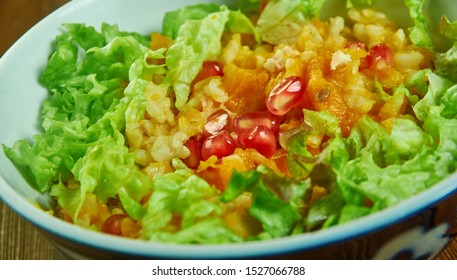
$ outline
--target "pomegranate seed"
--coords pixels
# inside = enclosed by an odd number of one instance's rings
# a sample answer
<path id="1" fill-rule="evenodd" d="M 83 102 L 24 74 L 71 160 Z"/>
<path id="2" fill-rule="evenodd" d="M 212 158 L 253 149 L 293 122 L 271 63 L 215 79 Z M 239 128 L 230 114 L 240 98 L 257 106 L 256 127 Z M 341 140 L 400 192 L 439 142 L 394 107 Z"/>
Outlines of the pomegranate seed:
<path id="1" fill-rule="evenodd" d="M 379 44 L 370 48 L 369 53 L 366 58 L 367 66 L 368 68 L 381 70 L 391 66 L 393 62 L 393 56 L 392 52 L 388 46 L 384 44 Z"/>
<path id="2" fill-rule="evenodd" d="M 276 115 L 284 115 L 291 109 L 299 104 L 304 95 L 305 88 L 304 84 L 298 76 L 292 76 L 286 78 L 273 88 L 268 97 L 266 104 L 267 107 L 270 112 Z"/>
<path id="3" fill-rule="evenodd" d="M 244 131 L 238 134 L 238 140 L 242 147 L 247 148 L 251 148 L 255 149 L 260 153 L 266 157 L 269 158 L 275 153 L 276 149 L 276 138 L 273 132 L 267 127 L 263 125 L 259 125 Z"/>
<path id="4" fill-rule="evenodd" d="M 107 218 L 102 227 L 102 232 L 103 232 L 114 235 L 122 235 L 121 226 L 122 220 L 128 217 L 126 214 L 115 214 Z"/>
<path id="5" fill-rule="evenodd" d="M 194 168 L 194 169 L 198 167 L 201 159 L 201 142 L 195 137 L 191 137 L 185 144 L 185 146 L 189 149 L 190 153 L 190 154 L 187 158 L 183 159 L 183 162 L 190 168 Z"/>
<path id="6" fill-rule="evenodd" d="M 207 160 L 210 157 L 214 155 L 218 158 L 221 158 L 233 154 L 233 153 L 237 146 L 235 141 L 227 130 L 223 130 L 218 133 L 207 138 L 204 142 L 201 149 L 201 155 L 203 160 Z"/>
<path id="7" fill-rule="evenodd" d="M 252 112 L 243 114 L 236 117 L 234 121 L 233 130 L 238 133 L 238 132 L 254 128 L 255 126 L 262 125 L 268 127 L 276 136 L 279 132 L 280 126 L 280 121 L 279 117 L 273 114 L 268 111 L 261 111 L 259 112 Z"/>
<path id="8" fill-rule="evenodd" d="M 356 41 L 349 41 L 345 46 L 346 49 L 359 50 L 366 50 L 366 45 L 364 43 Z"/>
<path id="9" fill-rule="evenodd" d="M 230 120 L 231 122 L 230 116 L 227 111 L 226 111 L 222 109 L 215 112 L 208 118 L 207 122 L 204 127 L 202 134 L 203 137 L 206 138 L 212 135 L 216 134 L 220 131 L 230 127 Z"/>
<path id="10" fill-rule="evenodd" d="M 215 61 L 205 61 L 202 66 L 202 68 L 199 73 L 193 81 L 191 87 L 193 90 L 193 86 L 197 83 L 211 76 L 221 76 L 221 78 L 224 74 L 222 69 L 224 68 L 222 66 L 219 62 Z"/>

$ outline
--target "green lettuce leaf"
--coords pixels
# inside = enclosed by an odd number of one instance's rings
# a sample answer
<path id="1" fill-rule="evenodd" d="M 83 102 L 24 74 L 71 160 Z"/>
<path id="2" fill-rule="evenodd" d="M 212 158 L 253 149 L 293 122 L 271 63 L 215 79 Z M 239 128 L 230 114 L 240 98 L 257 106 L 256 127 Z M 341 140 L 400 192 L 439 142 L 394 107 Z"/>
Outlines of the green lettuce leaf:
<path id="1" fill-rule="evenodd" d="M 295 41 L 298 37 L 307 21 L 306 14 L 307 10 L 302 0 L 276 0 L 272 1 L 269 1 L 257 22 L 256 28 L 263 41 L 273 44 L 277 44 L 291 42 Z"/>
<path id="2" fill-rule="evenodd" d="M 204 242 L 204 238 L 210 238 L 209 242 L 232 242 L 242 240 L 222 224 L 222 221 L 213 221 L 214 217 L 221 213 L 222 209 L 215 198 L 219 195 L 218 190 L 211 186 L 203 179 L 194 174 L 189 169 L 179 169 L 174 172 L 155 178 L 153 184 L 154 191 L 147 203 L 147 210 L 141 222 L 144 230 L 145 239 L 170 242 L 195 242 L 199 243 Z M 167 231 L 167 227 L 173 219 L 174 215 L 178 215 L 182 218 L 179 224 L 180 232 L 178 233 Z M 224 233 L 224 236 L 218 236 L 214 233 Z M 215 226 L 214 229 L 209 226 Z"/>
<path id="3" fill-rule="evenodd" d="M 412 88 L 418 80 L 417 89 L 423 89 L 422 81 L 427 81 L 429 85 L 428 90 L 424 97 L 412 107 L 416 115 L 424 123 L 417 123 L 408 119 L 399 119 L 395 121 L 391 133 L 383 132 L 380 136 L 379 131 L 383 130 L 381 126 L 377 125 L 373 122 L 369 126 L 355 128 L 348 139 L 353 144 L 354 134 L 369 130 L 374 131 L 366 134 L 377 136 L 357 147 L 357 153 L 347 163 L 344 170 L 337 171 L 339 177 L 343 178 L 341 187 L 353 189 L 367 197 L 381 208 L 391 206 L 424 190 L 446 177 L 456 169 L 455 159 L 457 154 L 455 150 L 457 143 L 457 138 L 454 132 L 457 125 L 457 120 L 441 115 L 445 108 L 455 107 L 454 90 L 451 82 L 427 70 L 418 73 L 422 78 L 413 77 L 409 84 Z M 378 133 L 373 134 L 375 129 Z M 402 182 L 400 187 L 398 181 Z"/>
<path id="4" fill-rule="evenodd" d="M 76 223 L 76 217 L 81 208 L 81 203 L 85 198 L 85 194 L 83 194 L 79 188 L 75 189 L 69 189 L 61 180 L 57 184 L 53 185 L 49 195 L 56 197 L 59 205 L 69 213 Z"/>
<path id="5" fill-rule="evenodd" d="M 132 36 L 125 37 L 116 37 L 105 46 L 101 48 L 97 47 L 92 48 L 87 51 L 86 57 L 82 62 L 80 74 L 96 74 L 98 78 L 104 80 L 118 78 L 127 81 L 129 78 L 129 70 L 132 64 L 138 59 L 143 59 L 147 55 L 153 51 L 142 45 Z"/>
<path id="6" fill-rule="evenodd" d="M 387 207 L 395 204 L 422 191 L 426 188 L 426 181 L 430 179 L 428 172 L 423 170 L 429 167 L 430 161 L 426 156 L 418 157 L 413 161 L 404 164 L 390 165 L 384 168 L 380 167 L 374 160 L 372 155 L 367 152 L 363 152 L 360 157 L 348 162 L 344 174 L 342 171 L 338 172 L 340 188 L 354 191 L 360 198 L 356 201 L 353 196 L 345 196 L 345 200 L 355 205 L 362 205 L 365 196 L 375 203 L 382 203 L 383 207 Z M 400 187 L 397 182 L 402 182 Z"/>
<path id="7" fill-rule="evenodd" d="M 101 28 L 101 33 L 104 37 L 105 38 L 105 42 L 109 42 L 113 41 L 116 37 L 126 37 L 130 36 L 134 37 L 134 39 L 142 45 L 148 48 L 150 44 L 150 40 L 149 36 L 145 36 L 136 32 L 128 32 L 119 30 L 118 25 L 114 24 L 115 25 L 111 25 L 106 23 L 102 23 Z M 95 47 L 95 44 L 91 46 Z"/>
<path id="8" fill-rule="evenodd" d="M 256 42 L 260 43 L 261 39 L 260 34 L 258 33 L 256 28 L 250 19 L 243 13 L 239 11 L 230 11 L 228 21 L 225 28 L 232 32 L 240 33 L 251 34 L 253 35 Z"/>
<path id="9" fill-rule="evenodd" d="M 158 232 L 151 235 L 151 240 L 162 242 L 188 244 L 215 244 L 230 243 L 243 242 L 242 238 L 226 227 L 222 220 L 217 218 L 210 218 L 183 229 L 175 233 L 163 232 L 165 231 Z"/>
<path id="10" fill-rule="evenodd" d="M 305 223 L 308 230 L 323 228 L 345 222 L 396 204 L 423 191 L 456 171 L 457 145 L 457 136 L 455 132 L 457 127 L 456 112 L 457 98 L 456 87 L 448 80 L 435 74 L 429 70 L 419 71 L 406 84 L 423 98 L 411 105 L 419 121 L 414 121 L 408 118 L 400 118 L 394 121 L 392 131 L 387 131 L 381 124 L 366 116 L 358 121 L 347 138 L 342 138 L 337 130 L 325 128 L 323 124 L 317 125 L 308 122 L 316 131 L 325 131 L 330 137 L 326 144 L 319 161 L 303 161 L 310 156 L 304 144 L 313 135 L 311 130 L 303 130 L 289 138 L 289 150 L 300 156 L 298 158 L 307 164 L 307 172 L 298 174 L 306 174 L 314 185 L 327 185 L 327 195 L 313 203 L 310 207 Z M 335 176 L 334 183 L 319 183 L 322 179 L 317 176 L 324 173 L 329 177 Z M 393 99 L 396 94 L 406 96 L 411 93 L 404 86 L 394 90 Z M 331 118 L 325 122 L 331 123 Z M 322 113 L 313 113 L 317 116 Z M 315 124 L 321 123 L 315 120 Z"/>
<path id="11" fill-rule="evenodd" d="M 345 202 L 340 192 L 336 191 L 328 195 L 327 195 L 311 204 L 305 223 L 307 231 L 310 231 L 321 228 L 326 228 L 333 225 L 337 224 L 340 214 L 341 210 L 345 206 Z"/>
<path id="12" fill-rule="evenodd" d="M 308 140 L 312 141 L 313 138 L 320 142 L 324 136 L 334 137 L 340 133 L 338 119 L 327 111 L 318 112 L 309 110 L 303 110 L 304 116 L 303 124 L 298 128 L 281 136 L 282 140 L 282 144 L 287 150 L 287 158 L 289 170 L 294 177 L 301 178 L 307 178 L 314 167 L 321 159 L 313 157 L 307 148 Z"/>
<path id="13" fill-rule="evenodd" d="M 66 30 L 65 32 L 57 36 L 53 44 L 54 51 L 50 57 L 47 65 L 40 77 L 40 82 L 49 89 L 56 88 L 62 84 L 66 84 L 68 80 L 77 75 L 76 74 L 78 65 L 80 62 L 80 49 L 83 53 L 92 47 L 103 47 L 106 43 L 103 35 L 99 33 L 92 27 L 87 27 L 82 24 L 67 24 L 63 26 Z"/>
<path id="14" fill-rule="evenodd" d="M 386 157 L 386 164 L 390 164 L 402 160 L 413 157 L 415 155 L 419 154 L 424 147 L 432 145 L 433 139 L 422 129 L 413 121 L 409 119 L 397 119 L 395 122 L 389 137 L 390 139 L 389 149 L 387 150 Z"/>
<path id="15" fill-rule="evenodd" d="M 24 168 L 27 175 L 31 176 L 31 185 L 41 193 L 48 191 L 52 185 L 59 181 L 59 177 L 67 178 L 71 169 L 75 162 L 75 158 L 79 158 L 83 156 L 89 145 L 78 141 L 67 141 L 63 136 L 49 135 L 35 135 L 33 138 L 34 144 L 30 145 L 28 141 L 22 139 L 15 142 L 12 147 L 2 146 L 7 157 L 15 164 Z"/>
<path id="16" fill-rule="evenodd" d="M 455 41 L 456 39 L 457 41 L 457 21 L 452 22 L 444 15 L 443 15 L 439 23 L 439 33 L 446 37 Z"/>
<path id="17" fill-rule="evenodd" d="M 140 202 L 129 194 L 127 189 L 124 187 L 119 187 L 117 190 L 120 202 L 124 209 L 130 217 L 134 220 L 139 220 L 145 216 L 146 212 L 146 210 Z M 146 181 L 147 185 L 143 186 L 142 191 L 147 190 L 151 183 L 147 182 Z M 145 179 L 144 177 L 141 179 Z M 136 173 L 138 172 L 133 172 Z"/>
<path id="18" fill-rule="evenodd" d="M 251 21 L 242 13 L 238 11 L 233 11 L 224 6 L 219 6 L 212 4 L 191 6 L 175 11 L 168 13 L 164 21 L 164 33 L 176 38 L 175 43 L 169 48 L 166 58 L 166 63 L 169 71 L 165 78 L 163 85 L 173 87 L 176 98 L 175 104 L 178 109 L 182 109 L 187 102 L 190 91 L 190 85 L 201 69 L 204 61 L 217 59 L 221 52 L 221 38 L 223 33 L 226 29 L 233 32 L 248 33 L 252 34 L 259 43 L 260 37 Z"/>
<path id="19" fill-rule="evenodd" d="M 189 5 L 177 10 L 165 13 L 162 23 L 162 33 L 167 36 L 171 37 L 172 39 L 176 39 L 178 35 L 179 30 L 183 24 L 184 25 L 186 21 L 191 20 L 201 20 L 206 17 L 210 14 L 216 12 L 220 11 L 220 6 L 216 4 L 213 3 L 209 4 L 205 4 Z"/>
<path id="20" fill-rule="evenodd" d="M 101 82 L 96 80 L 94 74 L 81 79 L 80 89 L 70 87 L 63 91 L 55 90 L 53 95 L 44 102 L 42 111 L 43 115 L 42 125 L 44 133 L 33 136 L 33 143 L 29 144 L 27 140 L 20 140 L 15 143 L 12 148 L 4 147 L 5 153 L 15 164 L 23 166 L 31 171 L 32 175 L 35 179 L 36 187 L 41 192 L 48 191 L 49 187 L 61 179 L 65 180 L 69 175 L 76 161 L 84 155 L 87 149 L 101 138 L 108 136 L 123 144 L 124 138 L 120 131 L 124 125 L 123 116 L 126 106 L 119 102 L 119 96 L 122 89 L 118 81 Z"/>
<path id="21" fill-rule="evenodd" d="M 291 43 L 296 41 L 304 26 L 312 17 L 318 17 L 325 0 L 314 1 L 302 0 L 271 0 L 266 6 L 257 22 L 257 30 L 264 41 L 272 44 Z"/>
<path id="22" fill-rule="evenodd" d="M 362 206 L 358 206 L 349 204 L 344 206 L 341 210 L 341 211 L 338 222 L 340 224 L 348 222 L 367 215 L 371 213 L 372 210 L 370 208 Z"/>
<path id="23" fill-rule="evenodd" d="M 72 171 L 76 179 L 80 185 L 78 189 L 69 189 L 60 181 L 51 188 L 50 194 L 56 198 L 60 206 L 66 210 L 72 217 L 74 221 L 77 221 L 77 216 L 88 193 L 94 193 L 99 201 L 106 202 L 108 198 L 114 197 L 119 193 L 123 206 L 126 211 L 132 218 L 137 219 L 142 216 L 142 210 L 139 209 L 138 201 L 150 191 L 152 184 L 149 180 L 134 164 L 134 156 L 128 153 L 128 148 L 110 140 L 105 140 L 108 142 L 90 147 L 86 155 L 77 162 Z"/>
<path id="24" fill-rule="evenodd" d="M 454 82 L 455 84 L 457 81 L 457 74 L 455 70 L 457 66 L 457 42 L 455 42 L 451 48 L 446 52 L 437 54 L 434 61 L 435 63 L 436 73 Z"/>
<path id="25" fill-rule="evenodd" d="M 105 202 L 110 198 L 115 197 L 121 188 L 122 197 L 121 202 L 127 202 L 123 205 L 128 214 L 138 212 L 137 205 L 133 203 L 129 198 L 138 201 L 152 190 L 152 182 L 138 168 L 134 162 L 134 155 L 128 152 L 128 148 L 113 141 L 106 140 L 106 142 L 90 147 L 85 156 L 78 161 L 72 170 L 76 180 L 80 182 L 80 195 L 77 202 L 70 202 L 71 204 L 78 205 L 75 212 L 70 213 L 75 221 L 87 193 L 94 193 L 100 202 Z M 55 194 L 51 189 L 51 195 Z M 133 215 L 138 218 L 137 214 Z M 65 208 L 65 205 L 60 205 Z"/>
<path id="26" fill-rule="evenodd" d="M 409 37 L 413 43 L 417 46 L 433 50 L 434 46 L 430 34 L 430 29 L 429 24 L 427 20 L 423 11 L 423 7 L 426 1 L 427 0 L 404 0 L 409 10 L 411 18 L 414 22 L 414 26 L 409 28 Z"/>
<path id="27" fill-rule="evenodd" d="M 247 14 L 258 14 L 259 10 L 260 10 L 261 0 L 239 0 L 238 3 L 238 8 L 242 13 Z"/>
<path id="28" fill-rule="evenodd" d="M 30 171 L 39 192 L 51 191 L 51 195 L 55 196 L 61 207 L 68 211 L 75 220 L 87 193 L 93 191 L 101 202 L 118 194 L 125 209 L 134 218 L 140 218 L 142 214 L 136 202 L 150 190 L 150 185 L 134 164 L 132 155 L 128 154 L 123 133 L 126 124 L 125 115 L 130 103 L 138 95 L 143 96 L 142 91 L 124 93 L 126 82 L 130 79 L 139 80 L 150 77 L 154 74 L 166 74 L 164 65 L 149 65 L 145 62 L 150 58 L 163 58 L 163 50 L 153 51 L 147 48 L 146 38 L 136 33 L 120 32 L 116 26 L 102 25 L 102 32 L 98 33 L 94 28 L 79 24 L 65 25 L 66 31 L 57 37 L 47 66 L 41 76 L 41 82 L 49 89 L 49 96 L 42 105 L 42 123 L 43 133 L 34 136 L 32 144 L 25 140 L 19 140 L 11 148 L 4 146 L 5 154 L 16 164 Z M 65 182 L 73 178 L 79 179 L 80 189 L 66 189 Z M 97 161 L 101 159 L 107 159 L 107 163 Z"/>
<path id="29" fill-rule="evenodd" d="M 448 118 L 454 118 L 454 120 L 457 116 L 457 107 L 454 105 L 457 104 L 457 85 L 452 86 L 446 90 L 446 92 L 442 98 L 442 103 L 444 107 L 441 113 L 442 116 Z"/>
<path id="30" fill-rule="evenodd" d="M 153 75 L 165 75 L 167 72 L 165 68 L 165 64 L 160 65 L 148 63 L 151 59 L 161 59 L 165 57 L 165 48 L 154 51 L 147 51 L 142 58 L 137 58 L 131 65 L 129 69 L 129 80 L 132 81 L 139 79 L 150 81 L 153 79 Z"/>
<path id="31" fill-rule="evenodd" d="M 306 6 L 306 15 L 308 18 L 312 18 L 314 17 L 318 18 L 323 6 L 326 1 L 324 0 L 304 0 L 304 2 Z"/>
<path id="32" fill-rule="evenodd" d="M 457 154 L 455 147 L 457 147 L 457 137 L 455 131 L 457 124 L 455 105 L 457 105 L 456 91 L 456 87 L 452 82 L 429 71 L 424 70 L 418 73 L 423 79 L 429 83 L 429 89 L 424 98 L 413 107 L 415 114 L 424 122 L 423 125 L 424 130 L 433 137 L 433 140 L 437 145 L 435 153 L 443 158 L 456 158 Z M 455 169 L 455 162 L 449 168 L 444 170 L 451 172 Z M 415 83 L 410 85 L 414 87 Z"/>
<path id="33" fill-rule="evenodd" d="M 41 83 L 49 89 L 59 88 L 64 87 L 70 83 L 68 81 L 83 74 L 94 73 L 103 74 L 106 69 L 110 69 L 110 63 L 117 62 L 115 59 L 110 59 L 106 52 L 114 52 L 111 54 L 121 55 L 129 65 L 129 56 L 135 55 L 136 48 L 133 46 L 138 45 L 138 51 L 143 51 L 149 45 L 149 39 L 137 33 L 119 31 L 116 25 L 109 25 L 105 23 L 102 26 L 102 31 L 100 34 L 94 27 L 81 24 L 64 24 L 65 32 L 57 36 L 53 44 L 54 51 L 50 57 L 47 65 L 40 77 Z M 113 46 L 99 50 L 106 53 L 99 56 L 96 51 L 91 55 L 89 49 L 96 48 L 101 49 L 117 37 L 123 38 L 124 42 L 113 43 L 114 45 L 118 44 L 123 46 Z M 133 44 L 130 51 L 127 47 L 129 43 Z M 120 65 L 116 63 L 111 69 L 116 68 Z M 101 63 L 96 59 L 102 58 Z M 96 78 L 103 80 L 100 76 Z M 100 69 L 95 67 L 100 65 Z M 129 51 L 133 53 L 128 54 Z"/>
<path id="34" fill-rule="evenodd" d="M 453 84 L 448 80 L 434 73 L 430 70 L 424 70 L 416 73 L 415 77 L 414 77 L 408 82 L 409 86 L 415 89 L 423 91 L 424 87 L 423 83 L 428 84 L 424 97 L 420 101 L 415 104 L 413 108 L 417 118 L 421 121 L 423 121 L 429 116 L 431 108 L 440 104 L 445 93 Z"/>
<path id="35" fill-rule="evenodd" d="M 217 59 L 221 51 L 221 42 L 220 40 L 229 17 L 229 12 L 227 8 L 222 8 L 222 11 L 213 13 L 200 20 L 187 20 L 181 27 L 175 43 L 169 48 L 166 58 L 166 62 L 169 71 L 164 80 L 164 85 L 171 85 L 174 90 L 176 98 L 175 106 L 180 110 L 187 102 L 190 92 L 190 85 L 201 69 L 203 62 L 207 60 Z"/>
<path id="36" fill-rule="evenodd" d="M 306 207 L 306 203 L 309 193 L 310 181 L 300 181 L 278 175 L 263 166 L 259 166 L 257 170 L 244 171 L 240 173 L 235 170 L 229 183 L 221 198 L 221 202 L 227 202 L 234 199 L 244 192 L 248 192 L 252 193 L 252 204 L 249 209 L 251 215 L 260 221 L 265 232 L 262 234 L 262 238 L 271 238 L 290 235 L 299 224 L 302 219 L 302 213 Z"/>

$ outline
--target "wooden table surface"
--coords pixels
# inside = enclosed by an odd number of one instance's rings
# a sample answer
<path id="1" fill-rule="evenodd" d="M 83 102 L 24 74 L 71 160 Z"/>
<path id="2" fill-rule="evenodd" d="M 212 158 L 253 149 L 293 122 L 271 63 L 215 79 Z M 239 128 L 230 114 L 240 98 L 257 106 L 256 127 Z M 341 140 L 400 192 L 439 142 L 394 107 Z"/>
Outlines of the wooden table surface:
<path id="1" fill-rule="evenodd" d="M 29 260 L 38 259 L 44 260 L 49 259 L 66 259 L 67 257 L 58 250 L 39 232 L 27 221 L 15 213 L 1 201 L 0 203 L 0 260 L 25 259 Z M 69 0 L 16 0 L 12 1 L 4 0 L 0 0 L 0 56 L 23 34 L 36 23 L 50 13 L 67 2 Z M 457 236 L 451 243 L 436 259 L 457 260 Z"/>

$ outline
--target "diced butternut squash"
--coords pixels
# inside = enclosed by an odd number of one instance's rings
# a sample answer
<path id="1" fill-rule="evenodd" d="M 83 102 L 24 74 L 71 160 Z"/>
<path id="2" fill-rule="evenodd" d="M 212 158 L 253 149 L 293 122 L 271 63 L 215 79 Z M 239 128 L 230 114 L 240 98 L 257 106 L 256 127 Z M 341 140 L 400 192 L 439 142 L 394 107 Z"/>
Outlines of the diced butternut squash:
<path id="1" fill-rule="evenodd" d="M 224 76 L 222 80 L 225 89 L 229 96 L 229 99 L 226 103 L 226 107 L 231 111 L 238 114 L 249 112 L 266 110 L 265 99 L 265 89 L 269 79 L 269 75 L 265 72 L 261 72 L 256 70 L 240 68 L 231 63 L 224 66 Z"/>
<path id="2" fill-rule="evenodd" d="M 173 42 L 174 41 L 170 38 L 166 36 L 155 32 L 151 34 L 151 38 L 150 47 L 152 50 L 157 50 L 163 48 L 169 48 Z"/>

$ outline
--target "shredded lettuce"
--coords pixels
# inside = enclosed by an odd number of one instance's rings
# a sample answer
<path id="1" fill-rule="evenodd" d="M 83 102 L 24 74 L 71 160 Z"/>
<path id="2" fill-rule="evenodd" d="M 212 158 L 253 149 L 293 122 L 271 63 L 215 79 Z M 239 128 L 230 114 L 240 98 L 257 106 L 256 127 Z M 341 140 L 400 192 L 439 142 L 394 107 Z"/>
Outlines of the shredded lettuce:
<path id="1" fill-rule="evenodd" d="M 175 233 L 171 233 L 163 231 L 155 233 L 151 236 L 151 240 L 162 242 L 174 243 L 189 244 L 211 244 L 234 243 L 244 241 L 232 231 L 226 227 L 222 220 L 215 218 L 210 218 L 183 229 Z"/>
<path id="2" fill-rule="evenodd" d="M 453 46 L 445 53 L 439 53 L 436 57 L 435 61 L 436 73 L 454 82 L 457 82 L 457 73 L 455 70 L 457 66 L 457 42 L 454 42 Z"/>
<path id="3" fill-rule="evenodd" d="M 410 15 L 414 23 L 414 26 L 409 28 L 409 37 L 414 44 L 420 47 L 423 47 L 432 50 L 434 49 L 434 45 L 431 38 L 430 33 L 430 29 L 429 24 L 424 14 L 423 9 L 426 0 L 405 0 L 406 5 L 409 9 Z"/>
<path id="4" fill-rule="evenodd" d="M 408 81 L 408 87 L 415 89 L 419 93 L 424 90 L 423 82 L 428 83 L 424 97 L 412 107 L 420 123 L 407 118 L 401 118 L 396 120 L 391 131 L 387 131 L 383 126 L 365 115 L 354 127 L 348 138 L 341 138 L 338 132 L 332 134 L 333 130 L 328 131 L 326 135 L 332 137 L 323 153 L 326 157 L 321 161 L 304 160 L 311 157 L 303 145 L 312 135 L 308 132 L 301 131 L 289 138 L 288 150 L 302 167 L 306 167 L 305 173 L 298 168 L 290 170 L 298 175 L 308 174 L 312 181 L 315 180 L 312 170 L 318 168 L 320 164 L 330 164 L 331 168 L 328 176 L 335 176 L 336 185 L 332 186 L 330 194 L 312 204 L 307 219 L 308 230 L 323 224 L 327 226 L 345 222 L 396 204 L 421 192 L 456 171 L 457 139 L 455 132 L 457 128 L 456 111 L 456 87 L 448 80 L 435 74 L 428 69 L 419 72 Z M 368 199 L 372 205 L 371 210 L 364 205 Z"/>
<path id="5" fill-rule="evenodd" d="M 259 166 L 256 170 L 252 170 L 240 173 L 235 170 L 227 188 L 221 197 L 221 201 L 228 202 L 234 199 L 243 193 L 248 192 L 252 193 L 252 204 L 248 211 L 260 221 L 265 231 L 262 238 L 272 238 L 289 235 L 293 232 L 295 227 L 299 224 L 302 219 L 302 214 L 306 206 L 306 202 L 309 194 L 309 181 L 305 180 L 301 181 L 286 177 L 281 176 L 263 166 Z"/>
<path id="6" fill-rule="evenodd" d="M 273 44 L 292 43 L 296 41 L 304 26 L 310 19 L 319 17 L 320 12 L 325 0 L 314 1 L 306 0 L 273 0 L 268 2 L 257 23 L 257 29 L 263 41 Z"/>
<path id="7" fill-rule="evenodd" d="M 263 41 L 273 44 L 290 43 L 295 42 L 302 31 L 305 24 L 311 19 L 319 16 L 320 11 L 325 2 L 324 0 L 315 1 L 301 0 L 273 0 L 268 2 L 257 23 L 257 29 Z"/>
<path id="8" fill-rule="evenodd" d="M 132 156 L 124 145 L 125 113 L 134 95 L 123 96 L 124 86 L 129 79 L 129 75 L 138 79 L 138 70 L 130 72 L 132 64 L 145 64 L 146 59 L 154 57 L 163 57 L 163 51 L 152 51 L 146 47 L 144 37 L 135 33 L 119 32 L 116 26 L 103 25 L 101 34 L 93 28 L 78 24 L 65 25 L 67 31 L 55 39 L 54 50 L 40 79 L 42 84 L 48 88 L 50 93 L 42 108 L 42 123 L 43 133 L 34 136 L 32 145 L 25 140 L 19 140 L 11 148 L 4 146 L 5 154 L 14 162 L 30 171 L 34 179 L 36 188 L 41 192 L 50 191 L 60 204 L 75 220 L 88 192 L 94 192 L 100 201 L 106 201 L 109 197 L 113 197 L 122 189 L 121 201 L 125 202 L 126 211 L 139 218 L 138 210 L 130 198 L 136 201 L 148 190 L 147 180 L 135 167 Z M 141 67 L 141 73 L 166 73 L 163 66 Z M 77 190 L 68 189 L 62 182 L 73 178 L 79 180 L 80 186 Z M 144 92 L 135 92 L 140 95 Z"/>
<path id="9" fill-rule="evenodd" d="M 272 1 L 269 1 L 257 22 L 257 29 L 263 41 L 273 44 L 292 42 L 296 40 L 301 32 L 307 20 L 307 8 L 302 0 L 276 0 Z"/>
<path id="10" fill-rule="evenodd" d="M 179 109 L 183 107 L 187 101 L 190 93 L 190 85 L 199 72 L 204 61 L 216 59 L 221 51 L 221 37 L 229 16 L 229 10 L 223 7 L 222 11 L 210 14 L 201 20 L 188 20 L 181 27 L 175 43 L 170 47 L 167 53 L 166 61 L 169 71 L 165 78 L 164 83 L 173 87 L 176 99 L 175 105 Z"/>
<path id="11" fill-rule="evenodd" d="M 258 14 L 259 10 L 260 12 L 261 0 L 239 0 L 238 3 L 238 9 L 244 14 Z"/>
<path id="12" fill-rule="evenodd" d="M 316 201 L 312 204 L 307 215 L 305 223 L 307 231 L 311 231 L 320 228 L 327 228 L 334 225 L 338 223 L 339 215 L 345 204 L 345 202 L 340 192 L 336 191 Z"/>
<path id="13" fill-rule="evenodd" d="M 444 15 L 443 15 L 439 23 L 439 33 L 446 37 L 451 39 L 455 41 L 456 39 L 457 41 L 457 21 L 452 22 Z"/>
<path id="14" fill-rule="evenodd" d="M 229 11 L 229 17 L 228 21 L 226 25 L 226 29 L 230 30 L 232 32 L 250 34 L 252 35 L 257 43 L 260 43 L 261 41 L 260 35 L 257 31 L 253 23 L 252 22 L 246 15 L 239 11 Z"/>
<path id="15" fill-rule="evenodd" d="M 172 39 L 176 39 L 178 35 L 179 30 L 186 21 L 191 20 L 202 20 L 210 14 L 220 11 L 220 6 L 216 4 L 198 4 L 196 5 L 190 5 L 174 11 L 167 12 L 163 18 L 162 31 L 163 34 L 172 38 Z"/>
<path id="16" fill-rule="evenodd" d="M 396 204 L 421 192 L 456 171 L 457 139 L 455 132 L 457 128 L 456 111 L 457 98 L 456 87 L 453 83 L 429 70 L 422 70 L 409 79 L 407 85 L 424 97 L 413 105 L 413 110 L 420 123 L 404 117 L 395 121 L 391 131 L 387 131 L 383 126 L 365 115 L 354 127 L 349 137 L 342 138 L 325 112 L 313 112 L 314 118 L 305 112 L 305 119 L 313 120 L 308 127 L 290 136 L 287 143 L 288 153 L 293 160 L 290 171 L 296 176 L 309 176 L 311 181 L 316 180 L 314 170 L 323 164 L 329 164 L 331 170 L 327 172 L 328 176 L 335 176 L 335 184 L 330 187 L 330 194 L 312 204 L 306 222 L 308 229 L 342 223 Z M 304 145 L 313 137 L 312 131 L 324 133 L 331 138 L 322 154 L 326 158 L 314 161 Z M 404 86 L 393 94 L 409 94 Z M 365 204 L 368 199 L 372 205 L 371 210 Z M 327 117 L 326 125 L 318 124 Z"/>
<path id="17" fill-rule="evenodd" d="M 284 137 L 285 139 L 282 145 L 288 149 L 287 157 L 289 170 L 294 177 L 301 178 L 307 178 L 318 160 L 320 159 L 313 158 L 313 157 L 306 146 L 316 138 L 319 144 L 325 135 L 330 136 L 334 136 L 340 133 L 340 130 L 337 118 L 331 114 L 325 111 L 319 112 L 308 110 L 304 110 L 304 119 L 303 123 L 299 128 L 294 130 Z"/>
<path id="18" fill-rule="evenodd" d="M 230 10 L 225 6 L 217 6 L 211 4 L 190 6 L 167 14 L 164 20 L 164 32 L 175 38 L 176 42 L 169 48 L 166 58 L 166 63 L 169 71 L 164 80 L 164 85 L 168 85 L 172 86 L 176 97 L 175 106 L 181 110 L 188 100 L 190 92 L 190 85 L 201 69 L 204 61 L 217 59 L 221 52 L 221 38 L 223 33 L 226 28 L 234 32 L 247 33 L 253 34 L 254 38 L 260 42 L 260 37 L 249 18 L 240 12 Z"/>
<path id="19" fill-rule="evenodd" d="M 171 173 L 169 173 L 154 179 L 153 184 L 154 191 L 147 203 L 145 215 L 141 222 L 144 230 L 145 239 L 166 242 L 199 243 L 219 243 L 241 241 L 239 237 L 229 229 L 225 225 L 222 221 L 214 218 L 213 216 L 221 213 L 222 210 L 214 198 L 218 195 L 218 191 L 204 180 L 186 169 L 179 169 Z M 182 217 L 178 225 L 174 225 L 181 229 L 177 234 L 166 230 L 166 228 L 172 221 L 174 215 L 178 215 Z M 207 230 L 209 225 L 212 230 Z"/>
<path id="20" fill-rule="evenodd" d="M 105 38 L 105 42 L 109 42 L 113 41 L 116 37 L 126 37 L 131 36 L 139 43 L 144 46 L 148 47 L 150 42 L 149 36 L 147 36 L 134 32 L 128 32 L 119 30 L 118 26 L 116 24 L 112 25 L 106 23 L 102 23 L 101 28 L 101 33 L 104 37 Z"/>
<path id="21" fill-rule="evenodd" d="M 141 198 L 151 191 L 152 182 L 137 168 L 134 162 L 134 155 L 128 153 L 128 148 L 113 141 L 105 140 L 107 142 L 92 146 L 88 149 L 87 154 L 76 163 L 72 171 L 80 186 L 74 190 L 69 190 L 60 182 L 52 187 L 50 193 L 53 196 L 57 197 L 60 206 L 67 210 L 75 222 L 86 196 L 87 193 L 94 193 L 99 201 L 104 202 L 120 193 L 124 208 L 128 214 L 137 219 L 142 216 L 142 210 L 138 210 L 138 205 L 134 201 L 138 202 Z"/>

